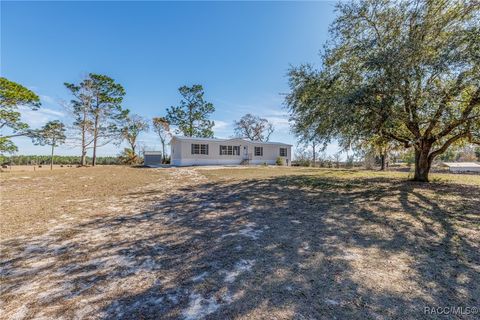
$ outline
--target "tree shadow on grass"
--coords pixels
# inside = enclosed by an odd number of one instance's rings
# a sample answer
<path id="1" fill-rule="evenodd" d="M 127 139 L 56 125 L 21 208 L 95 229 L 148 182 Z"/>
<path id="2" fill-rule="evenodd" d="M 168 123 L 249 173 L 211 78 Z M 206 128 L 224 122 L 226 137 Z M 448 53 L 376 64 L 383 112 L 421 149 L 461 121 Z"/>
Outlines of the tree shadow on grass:
<path id="1" fill-rule="evenodd" d="M 33 238 L 15 239 L 2 244 L 2 298 L 7 315 L 22 311 L 28 316 L 121 318 L 132 319 L 260 318 L 299 319 L 430 318 L 424 311 L 424 306 L 478 306 L 480 302 L 479 249 L 479 187 L 441 184 L 425 185 L 383 178 L 348 180 L 299 175 L 229 182 L 209 182 L 180 189 L 175 195 L 156 202 L 150 211 L 104 216 L 75 225 L 60 226 L 49 234 Z M 132 200 L 154 195 L 155 191 L 130 194 Z"/>

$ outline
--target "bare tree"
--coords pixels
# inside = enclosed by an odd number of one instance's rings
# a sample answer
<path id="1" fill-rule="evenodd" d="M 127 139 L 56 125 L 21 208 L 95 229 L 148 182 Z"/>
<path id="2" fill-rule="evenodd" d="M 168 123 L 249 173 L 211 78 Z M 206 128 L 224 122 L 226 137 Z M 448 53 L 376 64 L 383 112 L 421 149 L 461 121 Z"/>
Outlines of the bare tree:
<path id="1" fill-rule="evenodd" d="M 335 162 L 335 166 L 336 168 L 340 168 L 341 156 L 341 152 L 338 152 L 333 155 L 333 158 Z"/>
<path id="2" fill-rule="evenodd" d="M 166 118 L 162 117 L 154 117 L 152 120 L 153 125 L 153 129 L 157 135 L 158 135 L 162 145 L 162 162 L 165 162 L 166 158 L 165 148 L 168 143 L 171 136 L 170 127 L 169 123 Z"/>
<path id="3" fill-rule="evenodd" d="M 253 141 L 258 141 L 267 142 L 274 130 L 273 124 L 268 121 L 267 119 L 252 115 L 253 114 L 245 114 L 239 121 L 235 121 L 235 125 L 234 130 L 236 136 L 246 138 Z"/>
<path id="4" fill-rule="evenodd" d="M 136 154 L 137 140 L 140 133 L 149 130 L 148 122 L 138 115 L 133 114 L 128 116 L 125 120 L 124 124 L 120 131 L 121 133 L 122 141 L 126 141 L 128 143 L 133 154 Z"/>

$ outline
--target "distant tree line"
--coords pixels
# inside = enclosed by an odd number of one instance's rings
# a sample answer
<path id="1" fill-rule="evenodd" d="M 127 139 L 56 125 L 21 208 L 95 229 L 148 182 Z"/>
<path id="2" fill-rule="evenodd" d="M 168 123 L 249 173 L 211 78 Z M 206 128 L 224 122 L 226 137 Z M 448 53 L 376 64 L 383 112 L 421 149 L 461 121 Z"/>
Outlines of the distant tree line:
<path id="1" fill-rule="evenodd" d="M 5 165 L 50 165 L 52 158 L 50 155 L 9 155 L 11 156 L 4 155 L 0 155 L 0 164 Z M 53 155 L 53 164 L 60 165 L 81 165 L 81 156 L 65 156 Z M 118 156 L 107 156 L 105 157 L 97 157 L 97 164 L 106 165 L 115 165 L 122 164 Z M 91 163 L 92 159 L 91 157 L 86 157 L 87 162 Z"/>

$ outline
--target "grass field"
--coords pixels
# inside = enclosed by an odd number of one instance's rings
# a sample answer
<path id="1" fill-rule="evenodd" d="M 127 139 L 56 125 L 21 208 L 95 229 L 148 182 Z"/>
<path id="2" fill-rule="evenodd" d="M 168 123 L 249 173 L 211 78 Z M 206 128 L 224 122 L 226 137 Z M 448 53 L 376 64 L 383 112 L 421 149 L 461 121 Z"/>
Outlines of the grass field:
<path id="1" fill-rule="evenodd" d="M 98 167 L 34 172 L 5 172 L 0 174 L 2 210 L 1 217 L 1 291 L 0 318 L 12 318 L 174 319 L 432 319 L 423 311 L 425 307 L 480 307 L 480 176 L 436 174 L 429 185 L 407 181 L 408 173 L 298 168 L 202 168 L 150 169 L 115 167 Z M 479 316 L 471 314 L 452 317 L 473 319 Z"/>

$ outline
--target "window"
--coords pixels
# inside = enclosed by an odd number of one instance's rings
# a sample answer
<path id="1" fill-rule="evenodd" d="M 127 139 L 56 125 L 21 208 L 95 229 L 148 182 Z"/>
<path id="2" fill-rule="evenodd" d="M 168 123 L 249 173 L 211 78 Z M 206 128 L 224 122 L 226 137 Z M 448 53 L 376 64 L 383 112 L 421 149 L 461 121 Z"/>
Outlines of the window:
<path id="1" fill-rule="evenodd" d="M 200 154 L 200 145 L 198 144 L 192 144 L 191 147 L 191 153 L 194 154 Z"/>
<path id="2" fill-rule="evenodd" d="M 254 155 L 257 156 L 263 156 L 263 147 L 254 147 Z"/>
<path id="3" fill-rule="evenodd" d="M 240 155 L 240 146 L 228 146 L 220 145 L 220 155 Z"/>
<path id="4" fill-rule="evenodd" d="M 287 148 L 280 148 L 280 156 L 283 157 L 287 157 Z"/>
<path id="5" fill-rule="evenodd" d="M 191 144 L 191 153 L 194 154 L 201 154 L 208 155 L 208 144 Z"/>

